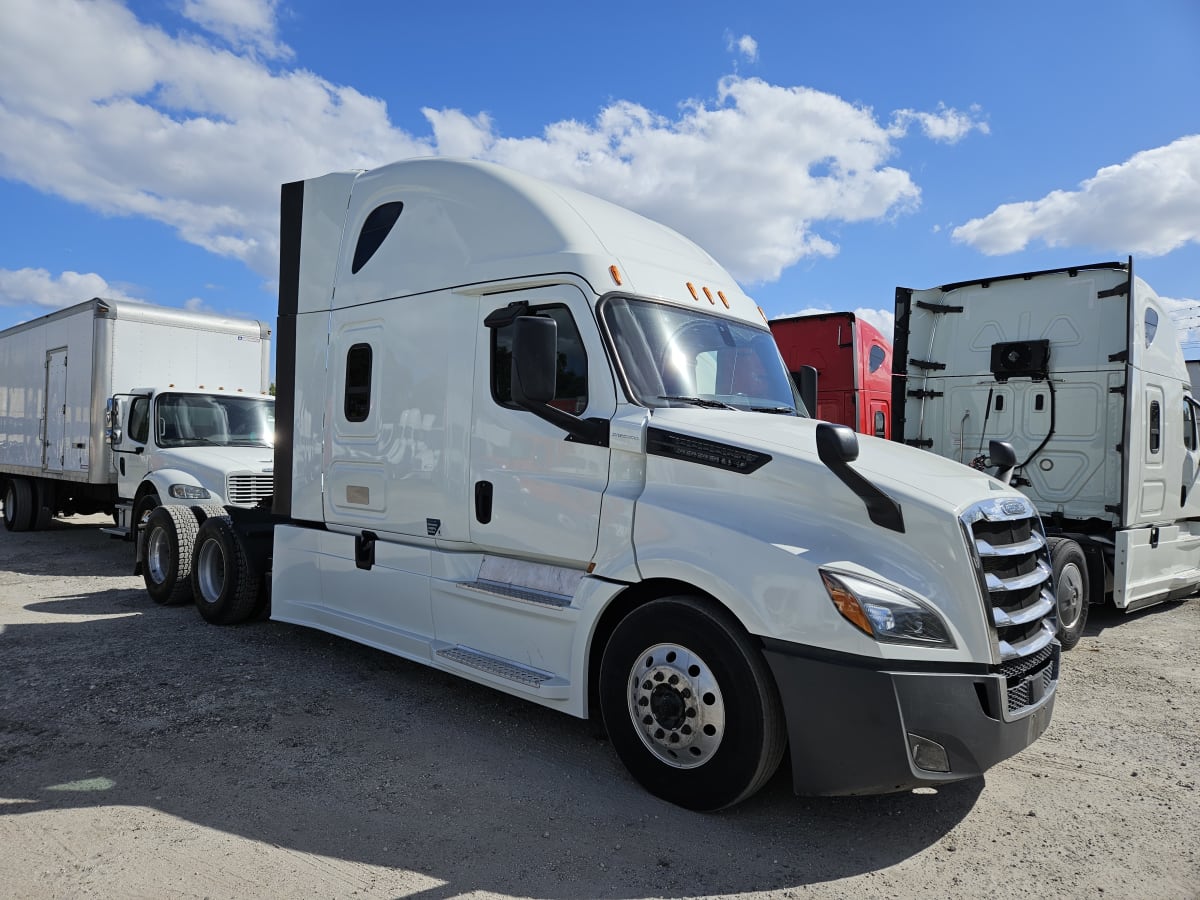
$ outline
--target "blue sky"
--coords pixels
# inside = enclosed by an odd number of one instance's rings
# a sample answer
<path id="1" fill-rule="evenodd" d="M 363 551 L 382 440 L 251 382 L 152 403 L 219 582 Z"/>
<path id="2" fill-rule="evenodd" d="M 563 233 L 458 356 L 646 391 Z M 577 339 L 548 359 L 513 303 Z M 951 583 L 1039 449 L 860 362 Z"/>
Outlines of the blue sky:
<path id="1" fill-rule="evenodd" d="M 772 317 L 810 310 L 858 310 L 889 332 L 894 289 L 1135 256 L 1135 270 L 1176 307 L 1181 325 L 1200 327 L 1200 0 L 947 2 L 782 2 L 432 3 L 293 0 L 0 1 L 0 329 L 98 294 L 274 320 L 278 187 L 283 182 L 420 155 L 471 156 L 495 161 L 603 196 L 674 226 L 712 252 Z"/>

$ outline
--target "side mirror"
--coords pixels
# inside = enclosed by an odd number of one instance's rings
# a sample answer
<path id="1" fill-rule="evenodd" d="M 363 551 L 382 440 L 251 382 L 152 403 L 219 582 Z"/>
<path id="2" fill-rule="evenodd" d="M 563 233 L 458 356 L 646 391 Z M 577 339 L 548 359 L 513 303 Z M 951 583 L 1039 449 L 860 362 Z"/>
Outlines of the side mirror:
<path id="1" fill-rule="evenodd" d="M 122 443 L 122 432 L 118 426 L 120 421 L 120 408 L 119 401 L 115 398 L 108 398 L 106 402 L 105 436 L 106 442 L 112 445 Z"/>
<path id="2" fill-rule="evenodd" d="M 597 418 L 581 419 L 551 405 L 556 393 L 556 377 L 558 361 L 557 338 L 557 322 L 547 317 L 521 315 L 512 321 L 513 329 L 511 371 L 511 396 L 514 403 L 567 432 L 568 440 L 608 447 L 609 425 L 608 420 Z"/>
<path id="3" fill-rule="evenodd" d="M 512 349 L 511 391 L 513 401 L 523 407 L 545 404 L 554 399 L 556 386 L 557 354 L 557 323 L 548 317 L 522 316 L 515 319 Z"/>
<path id="4" fill-rule="evenodd" d="M 1014 448 L 1009 442 L 993 439 L 989 443 L 989 454 L 991 462 L 997 469 L 995 477 L 1006 484 L 1010 483 L 1017 462 Z"/>
<path id="5" fill-rule="evenodd" d="M 818 370 L 812 366 L 803 366 L 796 372 L 792 373 L 793 379 L 799 391 L 801 399 L 810 417 L 817 418 Z"/>
<path id="6" fill-rule="evenodd" d="M 899 503 L 877 486 L 852 468 L 849 464 L 858 458 L 859 452 L 857 434 L 846 425 L 818 422 L 815 437 L 817 453 L 822 463 L 863 501 L 871 521 L 880 526 L 901 533 L 905 531 L 902 509 Z"/>

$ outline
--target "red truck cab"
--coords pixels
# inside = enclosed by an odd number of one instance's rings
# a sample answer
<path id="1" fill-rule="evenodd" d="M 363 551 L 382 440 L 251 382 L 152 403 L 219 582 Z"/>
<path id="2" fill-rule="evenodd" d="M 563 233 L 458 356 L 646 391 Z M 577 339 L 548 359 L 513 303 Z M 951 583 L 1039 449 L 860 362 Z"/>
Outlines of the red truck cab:
<path id="1" fill-rule="evenodd" d="M 871 324 L 851 312 L 831 312 L 787 317 L 771 320 L 769 325 L 789 371 L 798 372 L 802 366 L 809 365 L 818 369 L 818 399 L 815 414 L 818 419 L 850 426 L 861 433 L 889 439 L 891 433 L 892 349 L 889 341 Z"/>

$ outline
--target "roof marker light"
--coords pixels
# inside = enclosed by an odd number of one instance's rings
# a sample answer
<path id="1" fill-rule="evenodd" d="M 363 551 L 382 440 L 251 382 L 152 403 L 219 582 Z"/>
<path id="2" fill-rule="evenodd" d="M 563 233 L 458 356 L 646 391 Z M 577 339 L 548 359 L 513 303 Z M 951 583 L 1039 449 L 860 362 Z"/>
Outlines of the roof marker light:
<path id="1" fill-rule="evenodd" d="M 728 309 L 730 305 L 723 291 L 718 290 L 718 296 L 721 300 L 725 307 Z"/>
<path id="2" fill-rule="evenodd" d="M 686 285 L 694 300 L 699 300 L 698 294 L 694 286 L 691 282 L 687 282 Z"/>
<path id="3" fill-rule="evenodd" d="M 715 304 L 713 296 L 709 288 L 707 287 L 702 287 L 703 292 L 710 303 L 711 304 Z"/>
<path id="4" fill-rule="evenodd" d="M 759 312 L 761 317 L 763 318 L 764 322 L 769 324 L 769 321 L 765 313 L 760 306 L 757 308 Z"/>
<path id="5" fill-rule="evenodd" d="M 610 275 L 617 286 L 622 286 L 622 279 L 618 267 L 615 265 L 610 265 L 609 270 Z"/>

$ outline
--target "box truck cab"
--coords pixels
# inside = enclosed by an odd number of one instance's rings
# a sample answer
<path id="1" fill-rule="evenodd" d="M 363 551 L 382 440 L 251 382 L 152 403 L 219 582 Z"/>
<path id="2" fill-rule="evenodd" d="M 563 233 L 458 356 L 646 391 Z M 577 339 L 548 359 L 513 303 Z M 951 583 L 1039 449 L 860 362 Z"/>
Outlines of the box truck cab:
<path id="1" fill-rule="evenodd" d="M 140 520 L 157 504 L 252 504 L 272 493 L 273 398 L 266 394 L 271 329 L 262 322 L 111 299 L 95 298 L 0 332 L 0 475 L 6 528 L 16 531 L 44 528 L 55 515 L 113 513 L 117 523 L 108 532 L 130 538 Z"/>
<path id="2" fill-rule="evenodd" d="M 210 623 L 240 622 L 260 609 L 269 583 L 271 618 L 337 634 L 576 716 L 601 717 L 619 756 L 647 790 L 692 809 L 718 809 L 750 795 L 771 777 L 787 748 L 797 791 L 820 794 L 887 792 L 974 776 L 1033 741 L 1049 723 L 1059 672 L 1040 521 L 1028 500 L 986 474 L 805 416 L 762 313 L 709 254 L 666 227 L 587 195 L 483 163 L 428 158 L 283 186 L 275 498 L 272 512 L 157 509 L 149 524 L 169 542 L 183 534 L 176 577 L 189 578 L 199 611 Z"/>
<path id="3" fill-rule="evenodd" d="M 1013 482 L 1035 503 L 1050 534 L 1063 644 L 1072 647 L 1083 631 L 1089 603 L 1111 602 L 1124 611 L 1190 595 L 1200 588 L 1200 496 L 1197 492 L 1197 408 L 1177 333 L 1166 308 L 1146 282 L 1134 276 L 1132 261 L 1111 262 L 948 284 L 928 290 L 896 289 L 895 438 L 963 463 L 984 463 L 986 441 L 1000 438 L 1014 446 L 1018 463 Z"/>
<path id="4" fill-rule="evenodd" d="M 799 382 L 803 366 L 813 366 L 818 372 L 818 389 L 815 418 L 847 425 L 862 433 L 886 439 L 891 437 L 892 365 L 892 348 L 889 340 L 870 323 L 851 312 L 829 312 L 786 317 L 770 320 L 769 324 L 787 368 Z"/>
<path id="5" fill-rule="evenodd" d="M 134 527 L 162 502 L 249 505 L 272 495 L 274 398 L 263 394 L 187 391 L 170 386 L 163 389 L 148 387 L 113 396 L 106 407 L 110 423 L 108 432 L 117 475 L 118 496 L 132 499 L 119 509 L 131 512 Z"/>

